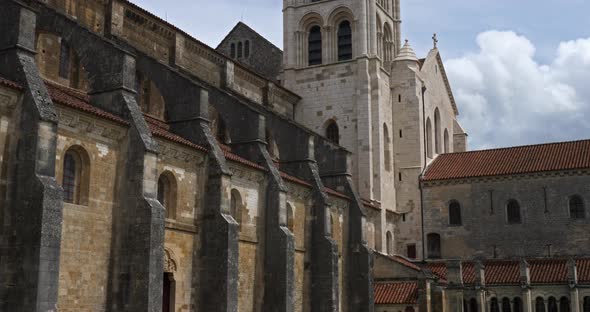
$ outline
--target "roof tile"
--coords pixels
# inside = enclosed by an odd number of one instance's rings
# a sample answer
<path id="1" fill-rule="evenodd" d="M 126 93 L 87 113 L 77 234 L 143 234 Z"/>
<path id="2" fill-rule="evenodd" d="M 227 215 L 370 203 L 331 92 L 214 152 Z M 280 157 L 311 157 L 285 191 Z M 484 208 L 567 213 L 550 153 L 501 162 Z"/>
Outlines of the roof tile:
<path id="1" fill-rule="evenodd" d="M 529 260 L 531 280 L 531 284 L 563 283 L 568 281 L 568 276 L 567 259 L 538 259 L 536 260 Z"/>
<path id="2" fill-rule="evenodd" d="M 1 85 L 13 88 L 19 90 L 23 89 L 21 88 L 23 87 L 19 84 L 15 82 L 8 80 L 4 78 L 0 77 L 0 85 Z"/>
<path id="3" fill-rule="evenodd" d="M 507 175 L 563 170 L 569 170 L 590 168 L 590 140 L 553 143 L 486 150 L 439 155 L 429 166 L 422 180 L 428 181 Z"/>
<path id="4" fill-rule="evenodd" d="M 418 286 L 417 282 L 391 282 L 387 283 L 376 283 L 374 287 L 375 304 L 416 304 L 418 300 Z"/>
<path id="5" fill-rule="evenodd" d="M 578 282 L 581 283 L 590 283 L 590 258 L 587 258 L 583 259 L 577 259 L 576 262 L 577 270 Z"/>

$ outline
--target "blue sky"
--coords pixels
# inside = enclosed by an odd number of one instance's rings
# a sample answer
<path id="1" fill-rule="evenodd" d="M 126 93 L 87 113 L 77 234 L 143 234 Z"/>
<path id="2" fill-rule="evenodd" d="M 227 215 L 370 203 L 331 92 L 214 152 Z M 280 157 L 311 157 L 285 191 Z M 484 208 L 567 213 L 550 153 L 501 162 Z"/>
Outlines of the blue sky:
<path id="1" fill-rule="evenodd" d="M 432 46 L 432 33 L 437 32 L 439 39 L 439 46 L 461 113 L 460 120 L 469 134 L 472 149 L 590 138 L 590 90 L 586 86 L 590 78 L 590 19 L 587 15 L 590 10 L 590 0 L 402 0 L 402 34 L 409 39 L 419 55 L 424 55 Z M 211 46 L 216 46 L 227 32 L 241 19 L 278 46 L 282 48 L 282 0 L 218 0 L 214 1 L 194 0 L 133 0 L 139 5 L 174 24 Z"/>

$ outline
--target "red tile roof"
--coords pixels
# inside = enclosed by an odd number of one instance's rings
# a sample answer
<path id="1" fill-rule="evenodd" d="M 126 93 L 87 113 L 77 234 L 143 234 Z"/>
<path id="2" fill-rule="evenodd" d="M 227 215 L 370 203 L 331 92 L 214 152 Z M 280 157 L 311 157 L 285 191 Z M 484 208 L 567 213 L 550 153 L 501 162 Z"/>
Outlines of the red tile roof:
<path id="1" fill-rule="evenodd" d="M 475 268 L 475 263 L 469 262 L 467 262 L 462 264 L 462 271 L 463 283 L 468 285 L 472 285 L 475 284 L 476 279 Z"/>
<path id="2" fill-rule="evenodd" d="M 484 263 L 485 267 L 485 281 L 486 285 L 515 285 L 520 284 L 520 263 L 517 261 L 492 261 Z"/>
<path id="3" fill-rule="evenodd" d="M 89 103 L 89 98 L 86 94 L 74 89 L 59 85 L 47 80 L 45 84 L 53 102 L 72 108 L 112 121 L 125 125 L 129 124 L 127 121 L 120 117 L 100 109 L 94 106 Z"/>
<path id="4" fill-rule="evenodd" d="M 590 283 L 590 258 L 585 258 L 587 259 L 577 259 L 576 262 L 577 270 L 578 282 L 583 283 Z"/>
<path id="5" fill-rule="evenodd" d="M 520 269 L 518 261 L 489 261 L 484 262 L 485 270 L 485 282 L 490 285 L 501 284 L 511 285 L 520 283 Z M 476 279 L 475 268 L 475 264 L 472 262 L 464 262 L 462 265 L 462 273 L 463 283 L 469 285 L 474 284 Z M 436 276 L 443 279 L 447 279 L 447 267 L 445 262 L 432 262 L 427 264 L 427 268 L 431 270 Z"/>
<path id="6" fill-rule="evenodd" d="M 100 109 L 90 104 L 89 96 L 83 91 L 71 88 L 46 80 L 45 83 L 52 100 L 56 103 L 95 115 L 121 124 L 128 125 L 128 122 L 120 117 Z M 169 126 L 163 121 L 144 114 L 146 120 L 149 128 L 153 135 L 179 144 L 205 152 L 209 152 L 206 148 L 196 144 L 180 136 L 169 131 Z M 224 153 L 225 158 L 259 170 L 266 171 L 265 167 L 231 153 L 231 147 L 220 144 Z M 300 179 L 281 172 L 281 177 L 289 181 L 310 187 L 310 184 Z M 4 85 L 19 90 L 23 88 L 15 82 L 0 77 L 0 85 Z M 346 199 L 350 199 L 345 195 L 326 187 L 325 191 L 330 194 L 336 196 Z"/>
<path id="7" fill-rule="evenodd" d="M 381 207 L 379 203 L 371 201 L 372 200 L 365 199 L 361 199 L 362 202 L 365 207 L 368 207 L 376 209 L 380 209 Z"/>
<path id="8" fill-rule="evenodd" d="M 375 304 L 416 304 L 418 300 L 418 286 L 417 282 L 399 282 L 377 283 L 374 286 L 374 294 Z"/>
<path id="9" fill-rule="evenodd" d="M 313 186 L 305 181 L 293 176 L 289 175 L 288 174 L 284 172 L 280 172 L 281 177 L 285 180 L 299 184 L 304 186 L 311 187 Z"/>
<path id="10" fill-rule="evenodd" d="M 444 154 L 437 157 L 429 166 L 422 180 L 429 181 L 507 175 L 563 170 L 569 170 L 590 168 L 590 140 L 575 141 L 524 146 L 458 153 Z"/>
<path id="11" fill-rule="evenodd" d="M 392 256 L 386 256 L 389 258 L 394 261 L 403 265 L 411 269 L 418 271 L 422 271 L 422 269 L 418 266 L 409 260 L 405 258 L 398 255 L 394 255 Z"/>
<path id="12" fill-rule="evenodd" d="M 443 262 L 431 262 L 427 263 L 426 268 L 430 270 L 434 275 L 442 279 L 446 279 L 447 273 L 447 268 L 445 263 Z"/>
<path id="13" fill-rule="evenodd" d="M 528 259 L 530 274 L 531 284 L 541 284 L 564 283 L 568 282 L 568 259 Z M 485 274 L 485 282 L 489 285 L 515 285 L 520 284 L 520 262 L 515 260 L 493 260 L 484 262 Z M 590 258 L 576 259 L 578 277 L 579 283 L 590 283 Z M 476 272 L 475 271 L 475 263 L 471 262 L 462 262 L 463 283 L 469 285 L 475 283 Z M 426 265 L 434 274 L 443 279 L 447 279 L 447 268 L 445 262 L 431 262 Z"/>
<path id="14" fill-rule="evenodd" d="M 568 275 L 567 260 L 563 259 L 540 259 L 536 260 L 528 260 L 530 272 L 531 283 L 536 284 L 563 283 L 568 281 Z"/>
<path id="15" fill-rule="evenodd" d="M 15 82 L 8 80 L 4 78 L 0 77 L 0 85 L 6 86 L 12 88 L 19 90 L 22 90 L 22 86 Z"/>

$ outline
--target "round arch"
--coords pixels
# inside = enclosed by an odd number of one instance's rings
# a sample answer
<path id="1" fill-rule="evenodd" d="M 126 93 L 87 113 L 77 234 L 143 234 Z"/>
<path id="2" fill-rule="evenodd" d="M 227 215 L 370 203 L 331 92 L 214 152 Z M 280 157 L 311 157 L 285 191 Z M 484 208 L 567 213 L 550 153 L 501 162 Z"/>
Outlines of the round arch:
<path id="1" fill-rule="evenodd" d="M 308 32 L 310 28 L 314 26 L 318 26 L 322 28 L 324 27 L 324 20 L 320 13 L 313 11 L 304 15 L 301 19 L 299 25 L 299 30 L 303 32 Z"/>
<path id="2" fill-rule="evenodd" d="M 433 156 L 432 149 L 433 151 L 433 141 L 432 143 L 433 132 L 432 125 L 430 117 L 428 117 L 426 123 L 425 132 L 426 149 L 427 157 L 432 158 Z"/>
<path id="3" fill-rule="evenodd" d="M 242 227 L 242 212 L 244 204 L 243 203 L 243 199 L 241 193 L 235 188 L 230 191 L 231 196 L 230 201 L 230 213 L 231 215 L 238 224 L 239 226 L 240 231 Z"/>
<path id="4" fill-rule="evenodd" d="M 157 199 L 161 203 L 165 210 L 165 217 L 168 219 L 176 219 L 177 195 L 177 180 L 174 174 L 170 170 L 165 170 L 160 174 L 158 178 Z"/>
<path id="5" fill-rule="evenodd" d="M 440 111 L 438 107 L 436 107 L 434 113 L 434 134 L 435 152 L 436 154 L 440 154 L 442 153 L 441 146 L 441 134 L 442 136 L 441 129 L 441 118 Z"/>
<path id="6" fill-rule="evenodd" d="M 383 51 L 383 61 L 392 61 L 394 57 L 394 52 L 393 47 L 394 45 L 392 28 L 387 21 L 383 25 L 382 47 Z"/>
<path id="7" fill-rule="evenodd" d="M 81 64 L 79 54 L 68 40 L 53 32 L 43 31 L 37 31 L 35 41 L 37 53 L 35 56 L 39 69 L 43 77 L 50 80 L 72 88 L 87 91 L 89 86 L 88 75 L 83 65 Z M 49 66 L 56 61 L 49 58 L 57 58 L 57 66 Z"/>
<path id="8" fill-rule="evenodd" d="M 73 145 L 65 149 L 60 159 L 62 160 L 61 165 L 62 173 L 59 181 L 62 186 L 64 193 L 64 201 L 78 205 L 89 205 L 91 166 L 91 159 L 86 149 L 80 145 Z"/>
<path id="9" fill-rule="evenodd" d="M 356 54 L 356 47 L 354 44 L 357 32 L 354 14 L 349 7 L 342 5 L 333 9 L 328 17 L 327 24 L 331 30 L 327 43 L 328 53 L 329 57 L 328 61 L 339 61 L 340 58 L 339 51 L 342 47 L 340 42 L 340 32 L 344 22 L 348 22 L 348 30 L 350 30 L 350 38 L 351 44 L 349 45 L 350 53 L 345 59 L 352 59 Z"/>
<path id="10" fill-rule="evenodd" d="M 136 76 L 135 88 L 137 92 L 136 96 L 137 102 L 142 112 L 154 118 L 162 120 L 166 120 L 166 103 L 160 89 L 152 79 L 147 75 L 138 70 L 136 72 Z"/>

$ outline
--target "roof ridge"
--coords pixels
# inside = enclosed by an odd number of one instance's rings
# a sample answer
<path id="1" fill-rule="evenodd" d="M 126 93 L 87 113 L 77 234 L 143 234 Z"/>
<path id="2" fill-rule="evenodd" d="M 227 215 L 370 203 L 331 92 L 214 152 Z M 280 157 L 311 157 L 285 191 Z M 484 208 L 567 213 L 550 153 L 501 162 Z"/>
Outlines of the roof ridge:
<path id="1" fill-rule="evenodd" d="M 517 149 L 531 147 L 537 147 L 564 144 L 583 142 L 590 142 L 590 138 L 586 139 L 581 139 L 565 141 L 559 141 L 534 144 L 518 145 L 514 146 L 502 147 L 486 149 L 467 151 L 461 152 L 457 152 L 442 154 L 440 154 L 437 156 L 466 154 L 482 152 L 498 151 L 507 150 Z"/>

